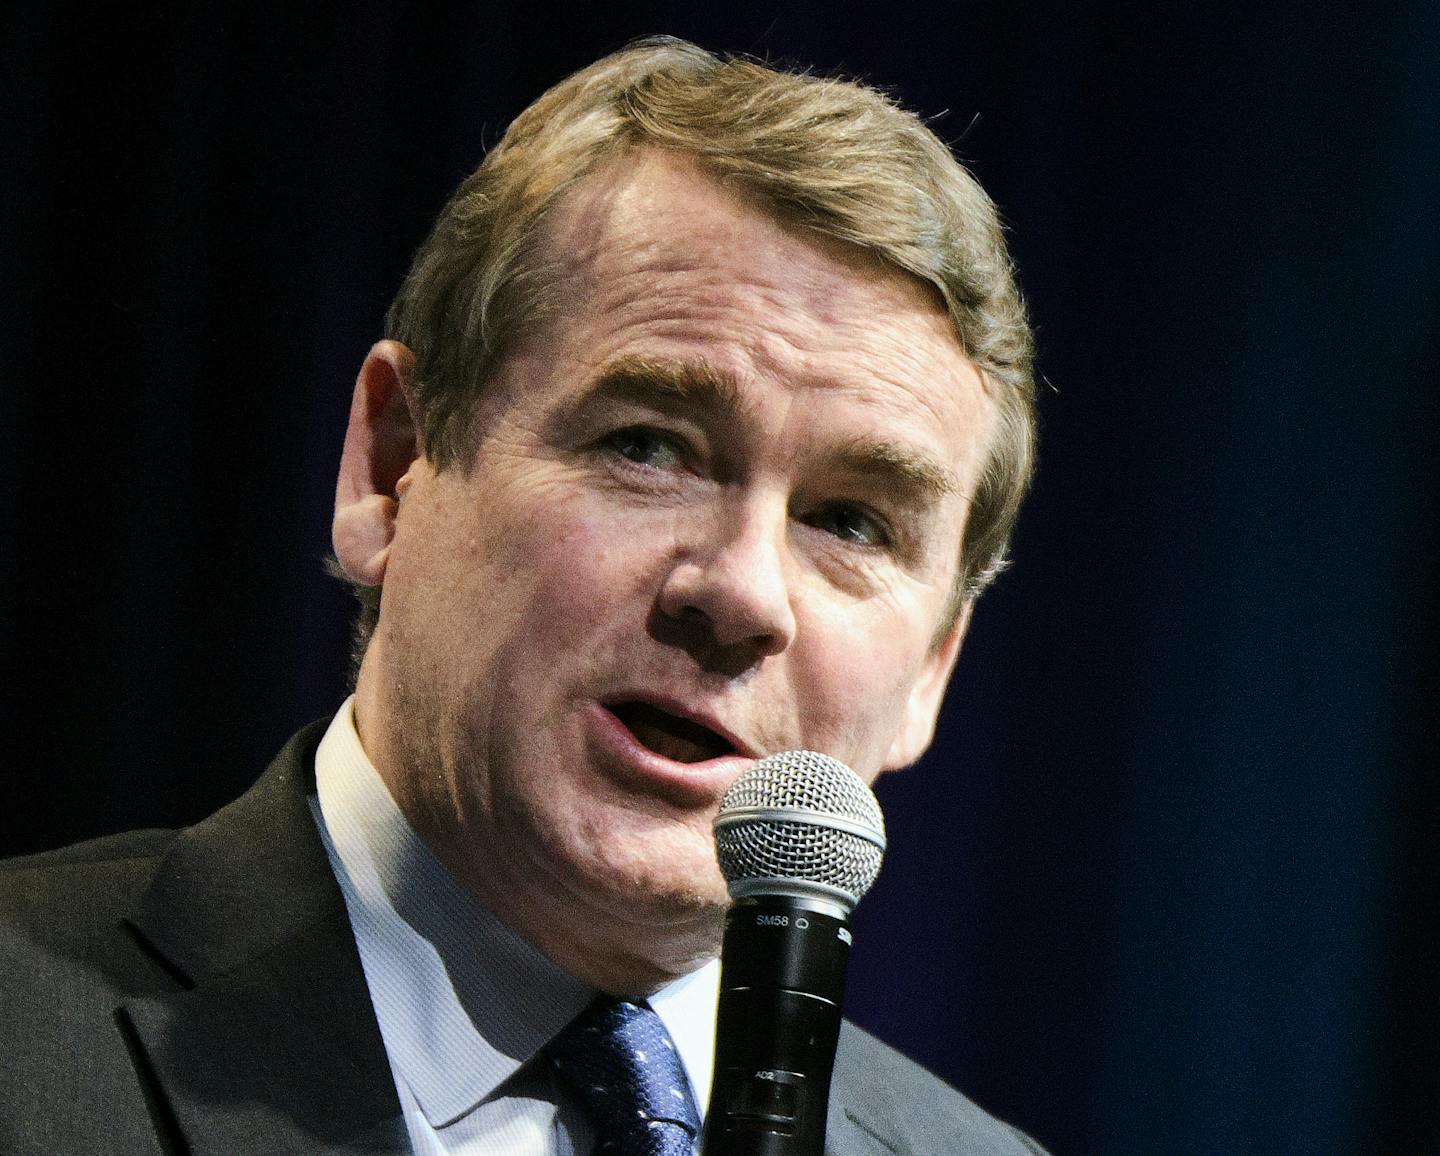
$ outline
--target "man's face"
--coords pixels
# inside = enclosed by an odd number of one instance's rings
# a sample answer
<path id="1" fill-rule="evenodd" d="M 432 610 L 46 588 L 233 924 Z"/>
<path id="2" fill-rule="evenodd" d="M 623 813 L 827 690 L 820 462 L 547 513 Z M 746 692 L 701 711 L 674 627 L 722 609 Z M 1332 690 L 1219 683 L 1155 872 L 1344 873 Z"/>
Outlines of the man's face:
<path id="1" fill-rule="evenodd" d="M 928 742 L 960 631 L 935 644 L 956 577 L 963 518 L 993 429 L 992 406 L 931 290 L 839 246 L 777 224 L 683 160 L 653 152 L 601 170 L 564 205 L 550 233 L 550 255 L 562 267 L 558 316 L 511 352 L 481 401 L 469 467 L 436 471 L 422 458 L 408 471 L 385 574 L 381 620 L 360 680 L 357 715 L 364 744 L 409 816 L 449 866 L 525 931 L 584 913 L 643 926 L 713 917 L 726 900 L 709 826 L 723 791 L 758 756 L 799 747 L 827 752 L 867 778 L 916 758 Z"/>

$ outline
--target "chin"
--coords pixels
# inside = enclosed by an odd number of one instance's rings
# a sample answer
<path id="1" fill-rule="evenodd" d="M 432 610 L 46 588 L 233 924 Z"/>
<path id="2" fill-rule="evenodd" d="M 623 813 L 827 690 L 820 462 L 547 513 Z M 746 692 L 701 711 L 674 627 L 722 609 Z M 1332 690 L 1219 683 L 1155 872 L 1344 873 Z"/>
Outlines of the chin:
<path id="1" fill-rule="evenodd" d="M 671 825 L 663 829 L 600 832 L 579 864 L 579 885 L 607 895 L 607 906 L 619 916 L 650 924 L 683 924 L 721 919 L 729 904 L 728 892 L 716 859 L 713 841 L 707 825 L 703 835 L 691 827 Z"/>

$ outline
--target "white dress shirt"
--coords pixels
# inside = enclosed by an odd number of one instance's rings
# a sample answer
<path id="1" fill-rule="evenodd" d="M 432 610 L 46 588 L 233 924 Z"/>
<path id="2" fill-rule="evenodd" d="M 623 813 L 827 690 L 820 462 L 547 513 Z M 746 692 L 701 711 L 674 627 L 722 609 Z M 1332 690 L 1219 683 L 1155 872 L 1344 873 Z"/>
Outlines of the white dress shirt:
<path id="1" fill-rule="evenodd" d="M 586 1156 L 594 1143 L 588 1118 L 555 1078 L 540 1049 L 589 1003 L 595 994 L 514 933 L 451 876 L 408 824 L 361 747 L 349 698 L 335 716 L 316 754 L 317 797 L 311 797 L 312 812 L 346 903 L 413 1151 L 418 1156 Z M 719 965 L 714 961 L 650 997 L 677 1048 L 702 1115 L 710 1086 Z"/>

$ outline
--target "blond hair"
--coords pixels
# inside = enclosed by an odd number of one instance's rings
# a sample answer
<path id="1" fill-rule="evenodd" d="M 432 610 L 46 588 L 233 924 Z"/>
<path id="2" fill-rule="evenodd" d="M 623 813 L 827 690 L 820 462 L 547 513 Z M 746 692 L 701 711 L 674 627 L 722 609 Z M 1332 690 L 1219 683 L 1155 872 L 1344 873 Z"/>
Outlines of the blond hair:
<path id="1" fill-rule="evenodd" d="M 855 246 L 932 284 L 943 297 L 962 348 L 982 372 L 997 403 L 999 422 L 967 521 L 952 616 L 1005 566 L 1008 540 L 1033 469 L 1035 433 L 1031 334 L 993 203 L 924 123 L 877 90 L 851 81 L 778 71 L 749 59 L 718 57 L 684 41 L 666 38 L 634 43 L 562 81 L 525 110 L 449 201 L 419 251 L 387 316 L 386 335 L 409 345 L 416 357 L 412 394 L 423 450 L 440 469 L 468 458 L 474 402 L 515 337 L 557 311 L 559 295 L 541 256 L 548 219 L 566 194 L 602 163 L 631 147 L 650 146 L 681 152 L 785 221 Z"/>

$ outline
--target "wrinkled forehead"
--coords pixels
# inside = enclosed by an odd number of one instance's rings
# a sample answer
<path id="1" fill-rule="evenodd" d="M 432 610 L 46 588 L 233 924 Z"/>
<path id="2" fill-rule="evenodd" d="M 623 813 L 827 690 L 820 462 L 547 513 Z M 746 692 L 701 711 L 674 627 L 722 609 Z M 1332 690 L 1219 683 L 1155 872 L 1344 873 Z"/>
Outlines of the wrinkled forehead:
<path id="1" fill-rule="evenodd" d="M 940 294 L 932 285 L 852 245 L 794 225 L 744 190 L 719 180 L 689 157 L 643 149 L 607 164 L 578 184 L 550 219 L 544 260 L 555 291 L 549 334 L 573 336 L 571 356 L 599 366 L 620 356 L 664 353 L 681 362 L 702 346 L 707 360 L 741 379 L 749 372 L 792 384 L 840 391 L 873 407 L 877 422 L 920 410 L 933 426 L 953 432 L 951 461 L 967 479 L 977 476 L 989 444 L 996 410 L 983 377 L 965 354 Z"/>

